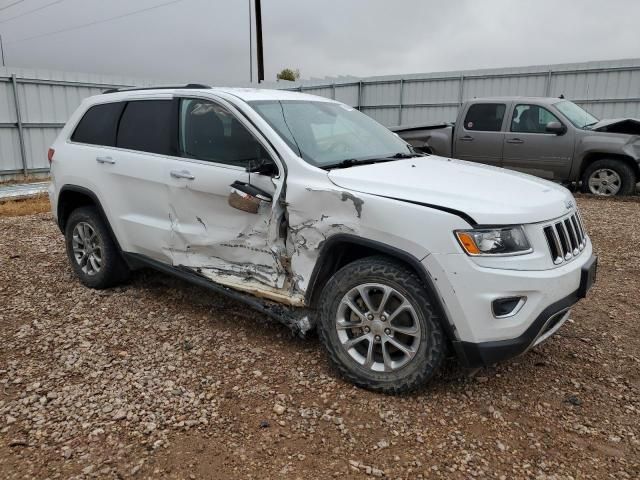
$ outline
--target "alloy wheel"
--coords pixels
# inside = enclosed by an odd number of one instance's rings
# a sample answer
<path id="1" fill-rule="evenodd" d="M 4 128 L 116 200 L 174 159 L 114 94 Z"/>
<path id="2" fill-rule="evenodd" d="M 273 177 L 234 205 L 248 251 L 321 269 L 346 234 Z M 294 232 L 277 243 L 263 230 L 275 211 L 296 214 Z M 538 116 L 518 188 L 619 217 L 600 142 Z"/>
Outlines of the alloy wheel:
<path id="1" fill-rule="evenodd" d="M 355 287 L 345 294 L 338 307 L 335 326 L 339 340 L 351 358 L 363 367 L 376 372 L 390 372 L 400 369 L 412 360 L 419 348 L 421 336 L 421 329 L 416 310 L 409 300 L 397 290 L 387 285 L 376 283 L 367 283 Z"/>
<path id="2" fill-rule="evenodd" d="M 614 196 L 619 192 L 622 186 L 622 180 L 619 174 L 614 170 L 607 168 L 600 168 L 602 169 L 595 170 L 588 179 L 588 184 L 589 190 L 592 194 L 604 196 Z"/>
<path id="3" fill-rule="evenodd" d="M 72 245 L 74 257 L 83 272 L 91 276 L 95 275 L 100 272 L 102 265 L 102 248 L 99 237 L 93 227 L 88 222 L 80 222 L 75 225 L 72 235 Z"/>

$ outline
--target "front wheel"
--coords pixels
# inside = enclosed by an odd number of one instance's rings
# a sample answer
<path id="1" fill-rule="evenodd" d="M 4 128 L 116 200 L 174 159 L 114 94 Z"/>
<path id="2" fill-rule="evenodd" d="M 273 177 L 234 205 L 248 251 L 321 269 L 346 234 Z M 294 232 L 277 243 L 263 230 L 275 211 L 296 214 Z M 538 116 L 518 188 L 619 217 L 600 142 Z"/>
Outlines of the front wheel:
<path id="1" fill-rule="evenodd" d="M 588 166 L 583 175 L 582 180 L 582 192 L 602 196 L 629 195 L 635 193 L 636 183 L 636 177 L 634 172 L 630 166 L 623 161 L 612 159 L 603 159 L 594 162 Z"/>
<path id="2" fill-rule="evenodd" d="M 346 265 L 331 278 L 323 290 L 319 327 L 319 334 L 332 363 L 343 376 L 357 386 L 386 393 L 402 393 L 414 390 L 424 385 L 439 368 L 445 355 L 445 345 L 443 335 L 429 295 L 414 272 L 383 257 L 369 257 Z"/>

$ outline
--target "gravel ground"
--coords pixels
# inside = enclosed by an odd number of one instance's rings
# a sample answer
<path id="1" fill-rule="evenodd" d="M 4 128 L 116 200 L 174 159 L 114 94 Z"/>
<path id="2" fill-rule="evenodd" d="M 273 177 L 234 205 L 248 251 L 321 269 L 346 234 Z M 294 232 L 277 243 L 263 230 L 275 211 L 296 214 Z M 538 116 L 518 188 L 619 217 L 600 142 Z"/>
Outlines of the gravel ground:
<path id="1" fill-rule="evenodd" d="M 358 389 L 334 376 L 316 339 L 297 340 L 285 329 L 240 304 L 155 272 L 137 272 L 128 285 L 108 291 L 93 291 L 79 285 L 68 266 L 61 237 L 48 213 L 0 220 L 0 478 L 130 478 L 438 478 L 640 478 L 640 357 L 639 322 L 640 257 L 633 253 L 640 243 L 640 202 L 582 198 L 578 201 L 600 258 L 599 280 L 589 297 L 574 308 L 572 320 L 551 339 L 520 358 L 481 371 L 474 377 L 452 364 L 421 393 L 403 397 L 387 397 Z"/>

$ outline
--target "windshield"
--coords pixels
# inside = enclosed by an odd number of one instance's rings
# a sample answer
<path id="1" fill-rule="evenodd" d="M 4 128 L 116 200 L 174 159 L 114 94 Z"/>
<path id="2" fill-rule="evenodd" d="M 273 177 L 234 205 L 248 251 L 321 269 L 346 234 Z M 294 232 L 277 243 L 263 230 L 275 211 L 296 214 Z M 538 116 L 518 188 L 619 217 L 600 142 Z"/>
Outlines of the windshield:
<path id="1" fill-rule="evenodd" d="M 562 101 L 554 104 L 554 106 L 575 126 L 579 128 L 585 128 L 598 122 L 598 118 L 593 115 L 571 101 Z"/>
<path id="2" fill-rule="evenodd" d="M 410 146 L 396 135 L 372 119 L 353 108 L 342 104 L 319 101 L 295 101 L 254 101 L 249 104 L 261 115 L 289 146 L 307 162 L 320 168 L 333 166 L 346 161 L 349 165 L 370 159 L 387 159 L 391 157 L 416 156 Z"/>

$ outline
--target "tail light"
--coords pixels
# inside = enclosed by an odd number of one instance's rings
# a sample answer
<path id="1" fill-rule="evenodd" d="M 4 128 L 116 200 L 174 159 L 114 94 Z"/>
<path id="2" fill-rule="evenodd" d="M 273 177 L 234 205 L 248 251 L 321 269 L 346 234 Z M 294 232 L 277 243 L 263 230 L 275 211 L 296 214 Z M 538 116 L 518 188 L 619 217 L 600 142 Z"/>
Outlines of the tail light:
<path id="1" fill-rule="evenodd" d="M 48 159 L 50 165 L 52 163 L 55 151 L 53 148 L 49 148 L 48 151 Z"/>

